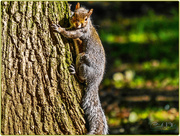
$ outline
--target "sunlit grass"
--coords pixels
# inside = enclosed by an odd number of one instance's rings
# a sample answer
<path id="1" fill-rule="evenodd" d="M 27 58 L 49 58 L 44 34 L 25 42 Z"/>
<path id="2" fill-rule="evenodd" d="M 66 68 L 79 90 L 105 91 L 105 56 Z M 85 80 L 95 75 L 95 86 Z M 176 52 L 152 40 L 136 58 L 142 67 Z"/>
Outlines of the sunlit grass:
<path id="1" fill-rule="evenodd" d="M 111 78 L 105 78 L 104 81 L 105 86 L 112 85 L 116 88 L 120 89 L 126 87 L 134 88 L 165 89 L 177 89 L 179 84 L 179 73 L 178 68 L 179 64 L 178 53 L 178 40 L 179 36 L 178 27 L 178 13 L 172 10 L 172 15 L 168 17 L 164 15 L 157 15 L 151 10 L 146 16 L 130 18 L 120 18 L 118 22 L 105 23 L 105 29 L 99 32 L 103 42 L 107 43 L 106 46 L 108 46 L 109 55 L 113 61 L 110 62 L 112 67 L 113 71 L 111 71 Z M 127 63 L 124 62 L 127 61 Z"/>
<path id="2" fill-rule="evenodd" d="M 119 22 L 104 23 L 104 21 L 102 24 L 106 29 L 101 30 L 100 33 L 101 37 L 104 42 L 115 43 L 127 43 L 131 42 L 138 43 L 145 43 L 161 41 L 166 41 L 169 39 L 175 39 L 179 37 L 178 28 L 178 14 L 174 11 L 173 10 L 173 14 L 170 18 L 164 15 L 155 15 L 154 12 L 150 11 L 148 15 L 138 18 L 140 17 L 130 18 L 123 18 L 119 19 Z"/>
<path id="3" fill-rule="evenodd" d="M 112 79 L 110 79 L 106 78 L 103 83 L 104 83 L 105 86 L 107 86 L 111 84 L 115 86 L 115 88 L 121 88 L 125 87 L 136 88 L 143 88 L 156 89 L 161 88 L 163 89 L 167 87 L 170 89 L 169 86 L 171 86 L 171 89 L 177 89 L 179 84 L 179 79 L 178 64 L 176 63 L 169 63 L 166 61 L 150 60 L 152 61 L 148 61 L 140 63 L 132 63 L 121 64 L 121 62 L 115 62 L 114 67 L 115 65 L 115 70 L 118 71 L 113 73 Z"/>
<path id="4" fill-rule="evenodd" d="M 151 93 L 156 91 L 161 92 L 177 92 L 179 85 L 179 58 L 178 54 L 179 24 L 179 16 L 177 11 L 172 11 L 172 14 L 168 16 L 162 15 L 156 15 L 152 10 L 148 14 L 140 17 L 128 18 L 120 18 L 118 22 L 110 22 L 110 20 L 107 22 L 103 22 L 102 25 L 105 29 L 101 30 L 99 33 L 106 50 L 107 56 L 107 67 L 109 68 L 106 73 L 103 82 L 103 86 L 108 88 L 112 88 L 118 91 L 126 91 L 126 89 L 131 89 L 135 91 L 140 91 L 145 90 L 150 91 L 146 93 Z M 178 126 L 179 114 L 176 108 L 168 106 L 170 102 L 173 100 L 177 101 L 177 99 L 173 96 L 167 98 L 155 95 L 155 102 L 151 102 L 152 97 L 145 94 L 142 95 L 140 101 L 143 105 L 143 100 L 154 104 L 153 106 L 147 106 L 144 108 L 138 108 L 139 104 L 132 108 L 120 107 L 113 105 L 108 106 L 108 108 L 112 106 L 113 108 L 108 113 L 108 123 L 110 127 L 119 127 L 123 128 L 127 123 L 128 128 L 136 129 L 132 133 L 140 128 L 133 128 L 130 124 L 134 124 L 143 125 L 141 126 L 143 129 L 145 124 L 148 129 L 148 133 L 152 123 L 153 125 L 162 124 L 167 122 L 171 122 Z M 168 101 L 166 107 L 161 107 L 155 104 L 162 100 Z M 160 129 L 165 130 L 169 130 L 172 128 L 166 127 L 162 127 Z M 125 94 L 130 98 L 132 98 L 131 94 Z M 125 133 L 126 129 L 121 129 L 122 133 Z M 130 102 L 128 98 L 126 102 Z M 138 98 L 132 100 L 137 100 Z"/>
<path id="5" fill-rule="evenodd" d="M 146 124 L 143 125 L 145 125 L 149 128 L 151 127 L 152 123 L 156 122 L 160 123 L 167 122 L 171 122 L 177 125 L 176 127 L 178 126 L 179 114 L 179 113 L 176 108 L 170 108 L 169 106 L 168 110 L 166 107 L 169 105 L 166 105 L 165 108 L 149 107 L 141 109 L 143 108 L 140 108 L 130 109 L 123 107 L 120 108 L 120 110 L 111 111 L 109 116 L 108 123 L 110 126 L 119 126 L 123 124 L 130 123 L 134 123 L 139 122 L 142 120 L 148 119 L 150 121 Z"/>

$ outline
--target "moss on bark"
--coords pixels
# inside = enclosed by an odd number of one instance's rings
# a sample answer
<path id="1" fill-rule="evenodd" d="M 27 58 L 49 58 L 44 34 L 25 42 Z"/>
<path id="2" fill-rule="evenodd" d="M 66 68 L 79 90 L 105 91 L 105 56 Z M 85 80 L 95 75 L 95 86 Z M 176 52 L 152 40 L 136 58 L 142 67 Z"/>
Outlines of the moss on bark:
<path id="1" fill-rule="evenodd" d="M 31 134 L 29 135 L 38 134 L 85 134 L 86 132 L 85 123 L 83 115 L 83 111 L 81 108 L 81 102 L 83 91 L 83 86 L 77 82 L 74 76 L 69 74 L 68 67 L 73 61 L 68 40 L 64 38 L 59 34 L 52 32 L 50 28 L 51 22 L 64 24 L 64 26 L 68 26 L 69 11 L 67 2 L 25 2 L 16 1 L 7 2 L 1 2 L 2 20 L 2 44 L 1 51 L 2 49 L 1 84 L 2 100 L 1 111 L 1 126 L 2 134 Z"/>

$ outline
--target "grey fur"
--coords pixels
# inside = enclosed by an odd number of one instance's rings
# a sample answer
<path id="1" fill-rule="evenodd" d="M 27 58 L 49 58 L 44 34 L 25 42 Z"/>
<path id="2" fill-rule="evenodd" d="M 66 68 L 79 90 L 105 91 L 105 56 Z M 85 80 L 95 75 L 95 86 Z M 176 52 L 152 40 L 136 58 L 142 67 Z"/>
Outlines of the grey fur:
<path id="1" fill-rule="evenodd" d="M 73 65 L 70 66 L 70 72 L 75 75 L 75 72 L 80 79 L 80 80 L 85 81 L 87 85 L 85 90 L 85 94 L 82 101 L 82 106 L 88 119 L 89 126 L 90 126 L 88 135 L 89 134 L 108 134 L 108 127 L 105 115 L 102 109 L 98 93 L 98 88 L 103 78 L 105 67 L 105 52 L 98 34 L 92 24 L 90 18 L 88 18 L 88 22 L 86 26 L 83 28 L 72 30 L 68 30 L 67 32 L 65 28 L 58 27 L 57 25 L 53 25 L 52 28 L 66 37 L 75 39 L 78 38 L 82 40 L 83 48 L 83 53 L 78 54 L 77 58 L 76 59 L 76 65 L 74 69 L 73 70 Z M 75 11 L 76 12 L 88 12 L 85 8 L 80 8 Z"/>

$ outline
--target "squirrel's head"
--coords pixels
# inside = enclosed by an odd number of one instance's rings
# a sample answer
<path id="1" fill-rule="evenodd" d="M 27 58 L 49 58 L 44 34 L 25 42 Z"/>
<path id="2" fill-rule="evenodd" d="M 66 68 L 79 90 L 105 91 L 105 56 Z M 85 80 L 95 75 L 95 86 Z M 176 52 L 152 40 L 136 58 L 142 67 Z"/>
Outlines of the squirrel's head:
<path id="1" fill-rule="evenodd" d="M 77 28 L 81 28 L 85 27 L 88 23 L 89 20 L 90 22 L 90 17 L 93 11 L 93 9 L 90 9 L 89 11 L 82 7 L 80 7 L 80 3 L 77 3 L 74 13 L 71 18 L 70 21 L 71 25 L 73 25 L 73 27 Z"/>

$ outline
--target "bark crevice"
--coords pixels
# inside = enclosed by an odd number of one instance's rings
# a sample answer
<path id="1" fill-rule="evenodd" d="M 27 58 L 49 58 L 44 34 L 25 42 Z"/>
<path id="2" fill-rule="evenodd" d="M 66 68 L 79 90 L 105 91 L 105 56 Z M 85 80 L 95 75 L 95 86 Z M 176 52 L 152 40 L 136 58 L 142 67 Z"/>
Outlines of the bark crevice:
<path id="1" fill-rule="evenodd" d="M 69 14 L 69 9 L 67 2 L 29 2 L 11 1 L 7 2 L 1 2 L 2 20 L 2 44 L 1 51 L 2 49 L 1 72 L 1 119 L 2 134 L 10 135 L 11 134 L 27 134 L 32 135 L 37 134 L 41 135 L 48 134 L 86 134 L 85 122 L 83 116 L 83 111 L 80 105 L 83 93 L 83 85 L 78 83 L 68 70 L 68 66 L 72 63 L 72 55 L 69 44 L 70 41 L 51 31 L 50 26 L 52 22 L 57 23 L 64 21 L 65 25 L 68 25 L 67 21 Z"/>

